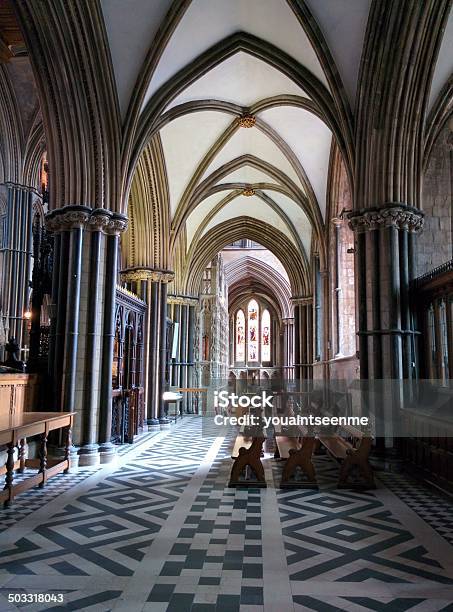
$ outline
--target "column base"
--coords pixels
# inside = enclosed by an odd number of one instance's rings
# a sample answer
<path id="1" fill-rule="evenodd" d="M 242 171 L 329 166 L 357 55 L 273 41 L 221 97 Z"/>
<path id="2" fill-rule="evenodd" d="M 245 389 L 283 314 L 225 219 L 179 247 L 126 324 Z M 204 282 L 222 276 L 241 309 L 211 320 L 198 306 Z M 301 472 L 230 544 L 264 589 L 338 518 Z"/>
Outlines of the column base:
<path id="1" fill-rule="evenodd" d="M 168 430 L 171 428 L 171 424 L 168 418 L 164 417 L 160 419 L 159 420 L 160 429 L 162 430 Z"/>
<path id="2" fill-rule="evenodd" d="M 99 448 L 98 444 L 88 444 L 82 446 L 79 450 L 79 466 L 96 466 L 100 464 L 100 457 Z"/>
<path id="3" fill-rule="evenodd" d="M 100 462 L 102 464 L 107 464 L 112 462 L 116 460 L 117 455 L 116 448 L 110 441 L 106 443 L 99 444 Z"/>
<path id="4" fill-rule="evenodd" d="M 156 431 L 154 430 L 160 429 L 160 424 L 159 419 L 153 419 L 148 419 L 147 421 L 148 431 Z"/>

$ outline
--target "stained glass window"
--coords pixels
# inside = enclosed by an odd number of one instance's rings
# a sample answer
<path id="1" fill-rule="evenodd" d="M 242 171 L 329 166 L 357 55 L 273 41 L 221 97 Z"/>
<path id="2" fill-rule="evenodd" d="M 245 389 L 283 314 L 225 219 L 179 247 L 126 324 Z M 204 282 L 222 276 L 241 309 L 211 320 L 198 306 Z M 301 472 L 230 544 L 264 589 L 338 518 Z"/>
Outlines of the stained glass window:
<path id="1" fill-rule="evenodd" d="M 238 310 L 236 317 L 236 361 L 243 362 L 245 361 L 245 316 L 243 310 Z"/>
<path id="2" fill-rule="evenodd" d="M 264 362 L 270 361 L 271 357 L 270 352 L 270 342 L 271 338 L 270 323 L 270 315 L 269 310 L 265 309 L 262 315 L 261 324 L 262 333 L 261 331 L 261 361 Z"/>
<path id="3" fill-rule="evenodd" d="M 248 307 L 248 361 L 258 361 L 258 303 L 254 300 L 250 300 Z"/>

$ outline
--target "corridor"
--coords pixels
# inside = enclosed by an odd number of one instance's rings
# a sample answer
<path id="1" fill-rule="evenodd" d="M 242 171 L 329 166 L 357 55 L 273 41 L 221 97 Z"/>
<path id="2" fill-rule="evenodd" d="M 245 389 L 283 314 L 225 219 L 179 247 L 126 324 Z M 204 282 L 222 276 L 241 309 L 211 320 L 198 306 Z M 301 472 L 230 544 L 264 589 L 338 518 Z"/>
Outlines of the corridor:
<path id="1" fill-rule="evenodd" d="M 278 490 L 280 464 L 268 455 L 264 460 L 268 489 L 233 490 L 226 487 L 231 466 L 230 452 L 233 438 L 218 438 L 201 431 L 201 418 L 188 416 L 170 430 L 143 437 L 137 445 L 121 447 L 117 463 L 54 478 L 44 490 L 34 489 L 18 497 L 12 509 L 0 511 L 0 610 L 85 610 L 201 612 L 334 610 L 453 611 L 453 503 L 403 476 L 388 474 L 378 480 L 376 492 L 359 493 L 335 489 L 338 467 L 327 455 L 315 458 L 320 490 Z M 8 595 L 26 594 L 62 594 L 64 603 L 8 603 Z"/>

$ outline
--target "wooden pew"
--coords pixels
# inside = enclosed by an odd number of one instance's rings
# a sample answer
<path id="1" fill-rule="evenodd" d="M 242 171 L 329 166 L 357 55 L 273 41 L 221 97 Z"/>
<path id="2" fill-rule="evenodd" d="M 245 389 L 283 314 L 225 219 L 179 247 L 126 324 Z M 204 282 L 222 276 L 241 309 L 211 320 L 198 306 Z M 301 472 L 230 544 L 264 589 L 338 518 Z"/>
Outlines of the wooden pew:
<path id="1" fill-rule="evenodd" d="M 262 448 L 265 438 L 263 437 L 254 437 L 252 443 L 249 448 L 241 447 L 238 451 L 238 455 L 233 464 L 230 476 L 229 487 L 248 487 L 252 488 L 259 487 L 267 487 L 264 474 L 264 468 L 261 461 Z"/>
<path id="2" fill-rule="evenodd" d="M 341 464 L 338 484 L 338 488 L 375 489 L 374 475 L 372 468 L 369 462 L 369 455 L 372 445 L 372 437 L 351 426 L 342 426 L 337 428 L 337 433 L 332 436 L 319 436 L 319 440 L 329 453 L 333 457 Z M 358 474 L 362 479 L 353 481 L 351 477 Z"/>
<path id="3" fill-rule="evenodd" d="M 280 488 L 304 488 L 317 489 L 318 487 L 315 470 L 312 460 L 313 453 L 316 442 L 315 437 L 303 437 L 300 448 L 290 448 L 288 458 L 284 467 L 280 484 Z M 301 478 L 298 478 L 298 471 L 300 471 Z"/>

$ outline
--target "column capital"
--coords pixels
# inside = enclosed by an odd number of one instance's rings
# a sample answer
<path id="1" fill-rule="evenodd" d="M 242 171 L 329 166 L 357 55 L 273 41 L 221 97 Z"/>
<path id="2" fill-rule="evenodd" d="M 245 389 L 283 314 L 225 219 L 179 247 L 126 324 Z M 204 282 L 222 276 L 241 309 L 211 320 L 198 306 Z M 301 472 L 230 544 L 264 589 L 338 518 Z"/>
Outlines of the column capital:
<path id="1" fill-rule="evenodd" d="M 113 213 L 112 216 L 105 229 L 105 233 L 112 236 L 118 236 L 126 230 L 128 226 L 128 217 L 120 213 Z"/>
<path id="2" fill-rule="evenodd" d="M 137 267 L 133 268 L 129 268 L 121 271 L 121 279 L 126 282 L 147 281 L 168 283 L 174 280 L 174 274 L 172 271 L 149 268 L 150 267 Z"/>
<path id="3" fill-rule="evenodd" d="M 167 296 L 167 304 L 185 305 L 189 305 L 193 306 L 199 303 L 199 299 L 193 296 L 181 295 L 175 295 L 171 294 Z"/>
<path id="4" fill-rule="evenodd" d="M 48 230 L 54 233 L 70 230 L 79 227 L 93 231 L 101 231 L 109 235 L 118 235 L 127 228 L 127 216 L 100 208 L 93 209 L 87 206 L 81 205 L 69 205 L 51 211 L 45 215 L 45 219 Z"/>
<path id="5" fill-rule="evenodd" d="M 296 306 L 299 305 L 309 305 L 313 304 L 313 296 L 299 296 L 295 297 L 291 297 L 291 303 Z"/>
<path id="6" fill-rule="evenodd" d="M 418 209 L 401 203 L 389 203 L 381 207 L 370 208 L 349 212 L 347 216 L 349 221 L 349 225 L 352 230 L 358 233 L 375 230 L 386 227 L 394 227 L 414 233 L 421 231 L 423 227 L 424 219 L 424 213 Z"/>

